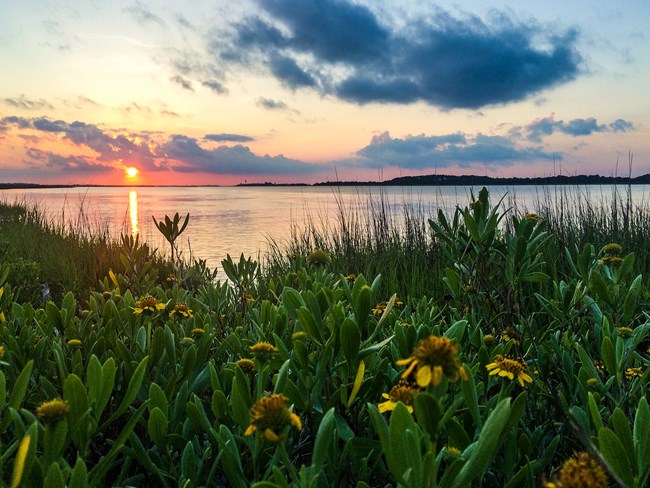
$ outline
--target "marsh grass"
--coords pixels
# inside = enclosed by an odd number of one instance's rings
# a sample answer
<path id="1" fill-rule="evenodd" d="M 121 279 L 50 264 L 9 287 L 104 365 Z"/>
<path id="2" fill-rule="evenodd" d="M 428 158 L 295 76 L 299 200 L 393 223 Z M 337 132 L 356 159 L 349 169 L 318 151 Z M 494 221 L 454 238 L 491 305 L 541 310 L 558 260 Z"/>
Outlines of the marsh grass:
<path id="1" fill-rule="evenodd" d="M 97 287 L 99 281 L 107 275 L 109 270 L 120 270 L 123 266 L 120 257 L 122 247 L 119 241 L 112 236 L 107 228 L 99 226 L 92 227 L 84 206 L 80 206 L 79 215 L 74 219 L 65 219 L 62 214 L 62 219 L 48 218 L 45 211 L 33 202 L 23 200 L 12 203 L 0 202 L 0 220 L 2 224 L 2 232 L 0 236 L 0 263 L 11 268 L 10 279 L 21 299 L 37 304 L 41 303 L 48 298 L 58 300 L 69 291 L 84 296 L 92 289 Z M 158 263 L 162 263 L 162 258 L 157 258 Z"/>
<path id="2" fill-rule="evenodd" d="M 265 274 L 272 275 L 288 267 L 288 256 L 297 253 L 304 256 L 315 248 L 324 249 L 332 255 L 331 270 L 345 275 L 352 273 L 368 276 L 382 275 L 381 290 L 388 294 L 391 290 L 405 296 L 422 296 L 440 297 L 446 292 L 441 282 L 446 266 L 427 219 L 436 219 L 437 209 L 405 197 L 401 202 L 391 201 L 381 190 L 379 194 L 358 194 L 354 205 L 346 204 L 338 193 L 336 217 L 332 220 L 323 218 L 306 208 L 305 226 L 294 225 L 289 242 L 270 241 L 269 259 L 265 267 Z M 633 200 L 631 186 L 595 187 L 558 186 L 554 187 L 539 187 L 530 209 L 516 198 L 516 188 L 512 188 L 505 196 L 500 206 L 501 211 L 508 213 L 503 225 L 510 225 L 512 216 L 520 217 L 532 211 L 546 219 L 551 236 L 543 250 L 545 262 L 549 263 L 556 279 L 564 279 L 570 268 L 564 248 L 575 254 L 588 244 L 592 244 L 598 249 L 611 242 L 618 242 L 626 252 L 635 252 L 638 270 L 646 276 L 650 270 L 650 248 L 646 245 L 650 235 L 650 204 L 645 196 L 639 201 Z M 447 219 L 453 218 L 453 212 L 445 211 Z M 499 200 L 491 194 L 492 205 Z"/>

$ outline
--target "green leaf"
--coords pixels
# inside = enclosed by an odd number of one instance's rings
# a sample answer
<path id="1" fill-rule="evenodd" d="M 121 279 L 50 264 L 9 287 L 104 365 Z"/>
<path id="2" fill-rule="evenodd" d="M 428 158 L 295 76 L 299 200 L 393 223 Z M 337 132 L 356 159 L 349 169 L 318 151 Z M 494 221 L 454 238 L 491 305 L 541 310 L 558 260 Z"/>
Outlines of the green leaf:
<path id="1" fill-rule="evenodd" d="M 592 392 L 588 392 L 588 407 L 591 418 L 594 425 L 597 431 L 604 425 L 594 396 Z"/>
<path id="2" fill-rule="evenodd" d="M 25 396 L 34 362 L 31 359 L 24 367 L 14 383 L 10 397 L 7 406 L 15 409 L 19 409 Z"/>
<path id="3" fill-rule="evenodd" d="M 500 401 L 487 419 L 469 458 L 455 479 L 452 488 L 459 488 L 467 486 L 474 480 L 482 476 L 485 472 L 497 453 L 501 435 L 505 429 L 510 416 L 510 399 L 507 398 Z"/>
<path id="4" fill-rule="evenodd" d="M 68 430 L 68 423 L 66 419 L 62 419 L 55 423 L 46 426 L 45 428 L 43 446 L 43 461 L 46 466 L 58 460 L 62 454 L 66 446 Z"/>
<path id="5" fill-rule="evenodd" d="M 646 398 L 642 397 L 638 404 L 634 421 L 633 436 L 634 450 L 639 474 L 646 477 L 650 471 L 650 457 L 648 454 L 650 447 L 650 409 Z"/>
<path id="6" fill-rule="evenodd" d="M 297 310 L 305 305 L 304 301 L 300 294 L 294 289 L 289 287 L 284 287 L 282 294 L 282 302 L 289 315 L 294 318 L 297 318 Z"/>
<path id="7" fill-rule="evenodd" d="M 62 472 L 57 463 L 52 463 L 49 467 L 46 476 L 44 480 L 44 486 L 51 488 L 65 488 L 65 481 Z"/>
<path id="8" fill-rule="evenodd" d="M 613 431 L 606 427 L 599 428 L 598 437 L 599 449 L 603 457 L 613 472 L 624 482 L 626 486 L 630 487 L 634 486 L 634 477 L 627 454 L 623 445 L 619 439 Z"/>
<path id="9" fill-rule="evenodd" d="M 311 465 L 313 470 L 312 472 L 319 473 L 327 458 L 329 448 L 333 439 L 333 433 L 335 425 L 335 421 L 334 408 L 330 408 L 322 418 L 318 428 L 313 448 Z"/>
<path id="10" fill-rule="evenodd" d="M 181 459 L 181 473 L 184 478 L 190 480 L 196 479 L 197 469 L 196 460 L 196 456 L 192 442 L 193 441 L 188 441 L 183 451 Z"/>
<path id="11" fill-rule="evenodd" d="M 438 427 L 441 415 L 440 406 L 438 400 L 432 395 L 423 391 L 415 396 L 413 402 L 414 412 L 415 412 L 418 425 L 427 433 L 432 441 L 438 440 Z"/>
<path id="12" fill-rule="evenodd" d="M 85 452 L 89 438 L 88 425 L 89 404 L 86 390 L 81 380 L 78 376 L 71 374 L 66 379 L 64 385 L 64 399 L 69 405 L 67 416 L 71 437 L 81 456 L 85 458 Z"/>
<path id="13" fill-rule="evenodd" d="M 619 407 L 616 407 L 610 418 L 610 425 L 618 438 L 621 442 L 629 460 L 630 464 L 634 465 L 634 451 L 633 436 L 629 421 L 623 412 Z"/>
<path id="14" fill-rule="evenodd" d="M 0 407 L 3 406 L 6 399 L 6 379 L 2 371 L 0 371 Z"/>
<path id="15" fill-rule="evenodd" d="M 168 401 L 166 396 L 164 392 L 160 386 L 156 383 L 151 383 L 149 390 L 149 401 L 150 399 L 149 408 L 151 412 L 157 406 L 166 417 L 168 410 Z"/>
<path id="16" fill-rule="evenodd" d="M 456 342 L 456 343 L 460 343 L 464 334 L 468 321 L 466 320 L 460 320 L 451 325 L 447 331 L 444 334 L 445 337 Z"/>
<path id="17" fill-rule="evenodd" d="M 116 366 L 114 358 L 108 358 L 102 367 L 102 389 L 101 394 L 98 398 L 95 407 L 96 420 L 99 421 L 103 412 L 111 397 L 115 379 L 116 371 Z"/>
<path id="18" fill-rule="evenodd" d="M 277 393 L 283 393 L 288 375 L 289 371 L 289 366 L 291 362 L 291 359 L 287 359 L 280 368 L 278 372 L 274 390 Z"/>
<path id="19" fill-rule="evenodd" d="M 604 364 L 607 370 L 610 375 L 618 377 L 617 373 L 616 362 L 616 356 L 613 343 L 609 337 L 605 336 L 602 341 L 601 346 L 601 356 Z"/>
<path id="20" fill-rule="evenodd" d="M 88 488 L 88 474 L 86 466 L 84 462 L 81 458 L 77 458 L 77 460 L 71 474 L 69 482 L 69 488 Z"/>
<path id="21" fill-rule="evenodd" d="M 129 382 L 125 396 L 115 412 L 107 422 L 108 425 L 114 420 L 120 417 L 126 411 L 137 396 L 142 385 L 148 360 L 148 356 L 145 356 L 139 364 Z"/>
<path id="22" fill-rule="evenodd" d="M 99 461 L 91 471 L 89 475 L 90 481 L 90 487 L 103 486 L 106 480 L 106 475 L 111 467 L 114 459 L 123 447 L 126 441 L 141 418 L 147 407 L 148 400 L 146 400 L 132 415 L 129 419 L 128 423 L 123 427 L 118 437 L 107 454 L 99 460 Z"/>
<path id="23" fill-rule="evenodd" d="M 346 318 L 341 325 L 339 334 L 340 336 L 341 347 L 344 355 L 351 368 L 356 363 L 361 341 L 361 334 L 358 326 L 355 321 L 349 318 Z"/>
<path id="24" fill-rule="evenodd" d="M 102 366 L 97 357 L 93 354 L 90 359 L 87 369 L 86 378 L 87 376 L 88 393 L 89 399 L 93 405 L 97 405 L 98 400 L 100 399 L 103 388 L 103 375 Z"/>
<path id="25" fill-rule="evenodd" d="M 418 429 L 411 415 L 403 403 L 398 402 L 391 415 L 389 426 L 389 432 L 390 448 L 389 452 L 384 452 L 387 458 L 389 467 L 392 473 L 398 481 L 403 480 L 408 470 L 412 468 L 415 456 L 420 456 L 420 452 L 410 452 L 407 436 L 409 432 L 413 435 Z"/>
<path id="26" fill-rule="evenodd" d="M 168 429 L 168 421 L 166 416 L 159 407 L 154 407 L 150 413 L 147 425 L 147 430 L 150 437 L 159 448 L 163 447 L 165 443 L 165 439 Z"/>
<path id="27" fill-rule="evenodd" d="M 477 427 L 481 428 L 483 424 L 479 409 L 477 393 L 475 381 L 473 373 L 467 365 L 463 366 L 468 378 L 468 381 L 461 380 L 461 387 L 467 407 Z"/>

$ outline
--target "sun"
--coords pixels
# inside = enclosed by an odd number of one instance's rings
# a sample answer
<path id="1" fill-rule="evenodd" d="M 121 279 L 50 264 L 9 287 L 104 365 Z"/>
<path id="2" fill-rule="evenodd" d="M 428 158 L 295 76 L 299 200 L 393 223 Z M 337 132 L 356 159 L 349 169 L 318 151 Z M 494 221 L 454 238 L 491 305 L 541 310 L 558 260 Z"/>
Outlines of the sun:
<path id="1" fill-rule="evenodd" d="M 137 168 L 133 167 L 127 167 L 125 170 L 126 176 L 130 178 L 136 177 L 139 172 Z"/>

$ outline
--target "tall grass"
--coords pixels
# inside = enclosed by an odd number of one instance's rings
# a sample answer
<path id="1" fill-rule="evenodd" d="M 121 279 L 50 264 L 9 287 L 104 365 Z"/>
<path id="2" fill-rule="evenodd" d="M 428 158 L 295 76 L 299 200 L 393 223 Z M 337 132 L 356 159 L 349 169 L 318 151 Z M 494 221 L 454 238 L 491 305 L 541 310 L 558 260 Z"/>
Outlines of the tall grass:
<path id="1" fill-rule="evenodd" d="M 46 213 L 34 203 L 25 200 L 12 203 L 0 202 L 0 220 L 2 224 L 2 231 L 0 235 L 0 263 L 11 268 L 9 279 L 19 294 L 20 299 L 37 304 L 48 298 L 59 300 L 66 292 L 71 291 L 80 296 L 87 296 L 90 290 L 97 287 L 99 281 L 106 276 L 109 270 L 120 270 L 123 266 L 120 256 L 122 249 L 121 243 L 110 234 L 108 229 L 99 227 L 92 228 L 89 224 L 84 212 L 80 211 L 78 218 L 66 224 L 66 218 L 59 221 L 46 217 Z"/>
<path id="2" fill-rule="evenodd" d="M 377 195 L 358 195 L 355 204 L 347 206 L 341 197 L 337 198 L 337 212 L 335 220 L 322 219 L 308 213 L 304 227 L 294 225 L 289 242 L 271 241 L 269 259 L 265 267 L 265 274 L 272 275 L 289 266 L 288 256 L 297 254 L 306 255 L 315 248 L 326 250 L 332 257 L 331 269 L 345 275 L 352 273 L 368 276 L 382 275 L 382 289 L 387 294 L 395 291 L 404 296 L 422 296 L 439 297 L 445 293 L 441 280 L 449 263 L 444 262 L 428 220 L 436 220 L 437 210 L 419 203 L 389 201 L 385 194 L 381 192 Z M 635 252 L 638 270 L 646 275 L 650 272 L 650 249 L 646 244 L 650 236 L 650 203 L 643 198 L 640 202 L 633 202 L 630 186 L 614 186 L 610 194 L 593 195 L 589 187 L 540 187 L 533 202 L 533 208 L 525 208 L 512 194 L 506 195 L 501 204 L 501 211 L 508 212 L 505 225 L 511 220 L 512 215 L 519 217 L 533 211 L 546 219 L 551 236 L 544 250 L 544 258 L 551 266 L 555 279 L 564 279 L 569 265 L 564 249 L 580 250 L 588 243 L 599 248 L 610 242 L 618 242 L 626 252 Z M 453 219 L 453 214 L 444 212 L 448 219 Z"/>

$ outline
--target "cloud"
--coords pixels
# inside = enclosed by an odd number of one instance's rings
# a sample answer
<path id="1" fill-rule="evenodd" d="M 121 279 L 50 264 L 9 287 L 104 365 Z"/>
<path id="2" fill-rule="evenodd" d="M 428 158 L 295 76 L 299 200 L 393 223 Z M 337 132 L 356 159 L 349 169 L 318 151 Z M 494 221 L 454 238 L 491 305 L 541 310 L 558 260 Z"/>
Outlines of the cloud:
<path id="1" fill-rule="evenodd" d="M 268 110 L 291 110 L 285 102 L 266 98 L 264 97 L 259 97 L 257 100 L 257 105 Z"/>
<path id="2" fill-rule="evenodd" d="M 53 120 L 42 117 L 31 119 L 19 117 L 6 117 L 0 120 L 0 127 L 13 125 L 21 129 L 29 129 L 49 133 L 62 134 L 64 139 L 75 145 L 89 148 L 98 154 L 93 160 L 105 163 L 112 163 L 118 161 L 127 161 L 131 164 L 137 164 L 144 168 L 151 170 L 156 170 L 160 167 L 154 162 L 154 156 L 148 144 L 150 142 L 147 134 L 130 135 L 131 138 L 119 133 L 111 134 L 95 125 L 77 121 L 70 123 L 60 120 Z"/>
<path id="3" fill-rule="evenodd" d="M 203 137 L 204 141 L 205 140 L 220 142 L 224 142 L 228 141 L 233 142 L 250 142 L 256 140 L 250 136 L 234 134 L 222 133 L 220 134 L 208 134 Z"/>
<path id="4" fill-rule="evenodd" d="M 193 92 L 194 92 L 191 81 L 190 81 L 183 77 L 179 75 L 175 75 L 175 76 L 170 77 L 170 81 L 179 85 L 186 90 Z"/>
<path id="5" fill-rule="evenodd" d="M 367 7 L 342 0 L 316 0 L 308 2 L 296 2 L 292 0 L 256 0 L 264 15 L 247 17 L 231 25 L 231 31 L 212 32 L 209 43 L 216 65 L 239 65 L 266 71 L 290 89 L 309 89 L 357 104 L 376 103 L 408 104 L 422 102 L 445 109 L 478 109 L 487 105 L 516 102 L 576 78 L 581 70 L 582 58 L 576 48 L 578 33 L 575 29 L 561 30 L 553 26 L 517 23 L 504 14 L 494 14 L 486 20 L 470 15 L 456 18 L 440 9 L 402 29 L 380 22 L 379 17 Z"/>
<path id="6" fill-rule="evenodd" d="M 476 164 L 509 165 L 518 162 L 536 160 L 563 159 L 558 153 L 548 153 L 537 147 L 518 147 L 512 139 L 501 136 L 489 136 L 481 134 L 471 135 L 457 133 L 435 136 L 420 135 L 394 139 L 387 131 L 373 137 L 369 145 L 356 152 L 359 157 L 357 164 L 368 167 L 400 166 L 401 168 L 418 170 L 456 166 L 465 167 Z"/>
<path id="7" fill-rule="evenodd" d="M 53 110 L 54 108 L 49 102 L 43 99 L 29 99 L 23 94 L 19 95 L 21 96 L 10 98 L 3 98 L 3 103 L 14 108 L 22 109 L 27 110 L 37 110 L 48 109 Z"/>
<path id="8" fill-rule="evenodd" d="M 219 94 L 224 94 L 228 92 L 227 88 L 220 82 L 215 80 L 207 80 L 202 83 L 203 86 L 205 86 L 213 91 L 214 93 Z"/>
<path id="9" fill-rule="evenodd" d="M 63 156 L 55 153 L 34 148 L 30 148 L 25 152 L 30 162 L 37 162 L 44 166 L 57 172 L 58 173 L 65 172 L 77 173 L 81 172 L 86 173 L 96 173 L 100 174 L 113 172 L 116 169 L 112 166 L 103 164 L 98 164 L 91 159 L 80 156 Z"/>
<path id="10" fill-rule="evenodd" d="M 171 136 L 169 140 L 159 148 L 160 156 L 178 161 L 183 164 L 173 166 L 174 171 L 185 172 L 202 172 L 222 174 L 254 175 L 259 174 L 306 174 L 324 170 L 324 166 L 319 164 L 309 164 L 280 155 L 276 156 L 259 156 L 253 153 L 249 148 L 239 144 L 232 147 L 226 146 L 220 146 L 214 149 L 206 149 L 200 146 L 195 138 L 177 134 Z"/>
<path id="11" fill-rule="evenodd" d="M 634 129 L 633 123 L 622 119 L 618 119 L 609 124 L 599 124 L 596 119 L 592 117 L 584 118 L 578 118 L 565 122 L 562 120 L 555 120 L 553 113 L 549 117 L 539 118 L 525 126 L 513 128 L 517 132 L 523 132 L 528 139 L 539 143 L 543 137 L 552 135 L 553 133 L 558 132 L 575 137 L 580 136 L 587 136 L 594 133 L 611 132 L 626 132 Z"/>
<path id="12" fill-rule="evenodd" d="M 142 25 L 149 23 L 155 23 L 161 26 L 161 27 L 165 27 L 166 25 L 162 18 L 157 15 L 150 10 L 144 5 L 140 2 L 136 2 L 135 4 L 129 7 L 124 8 L 122 11 L 130 14 L 136 21 Z"/>

